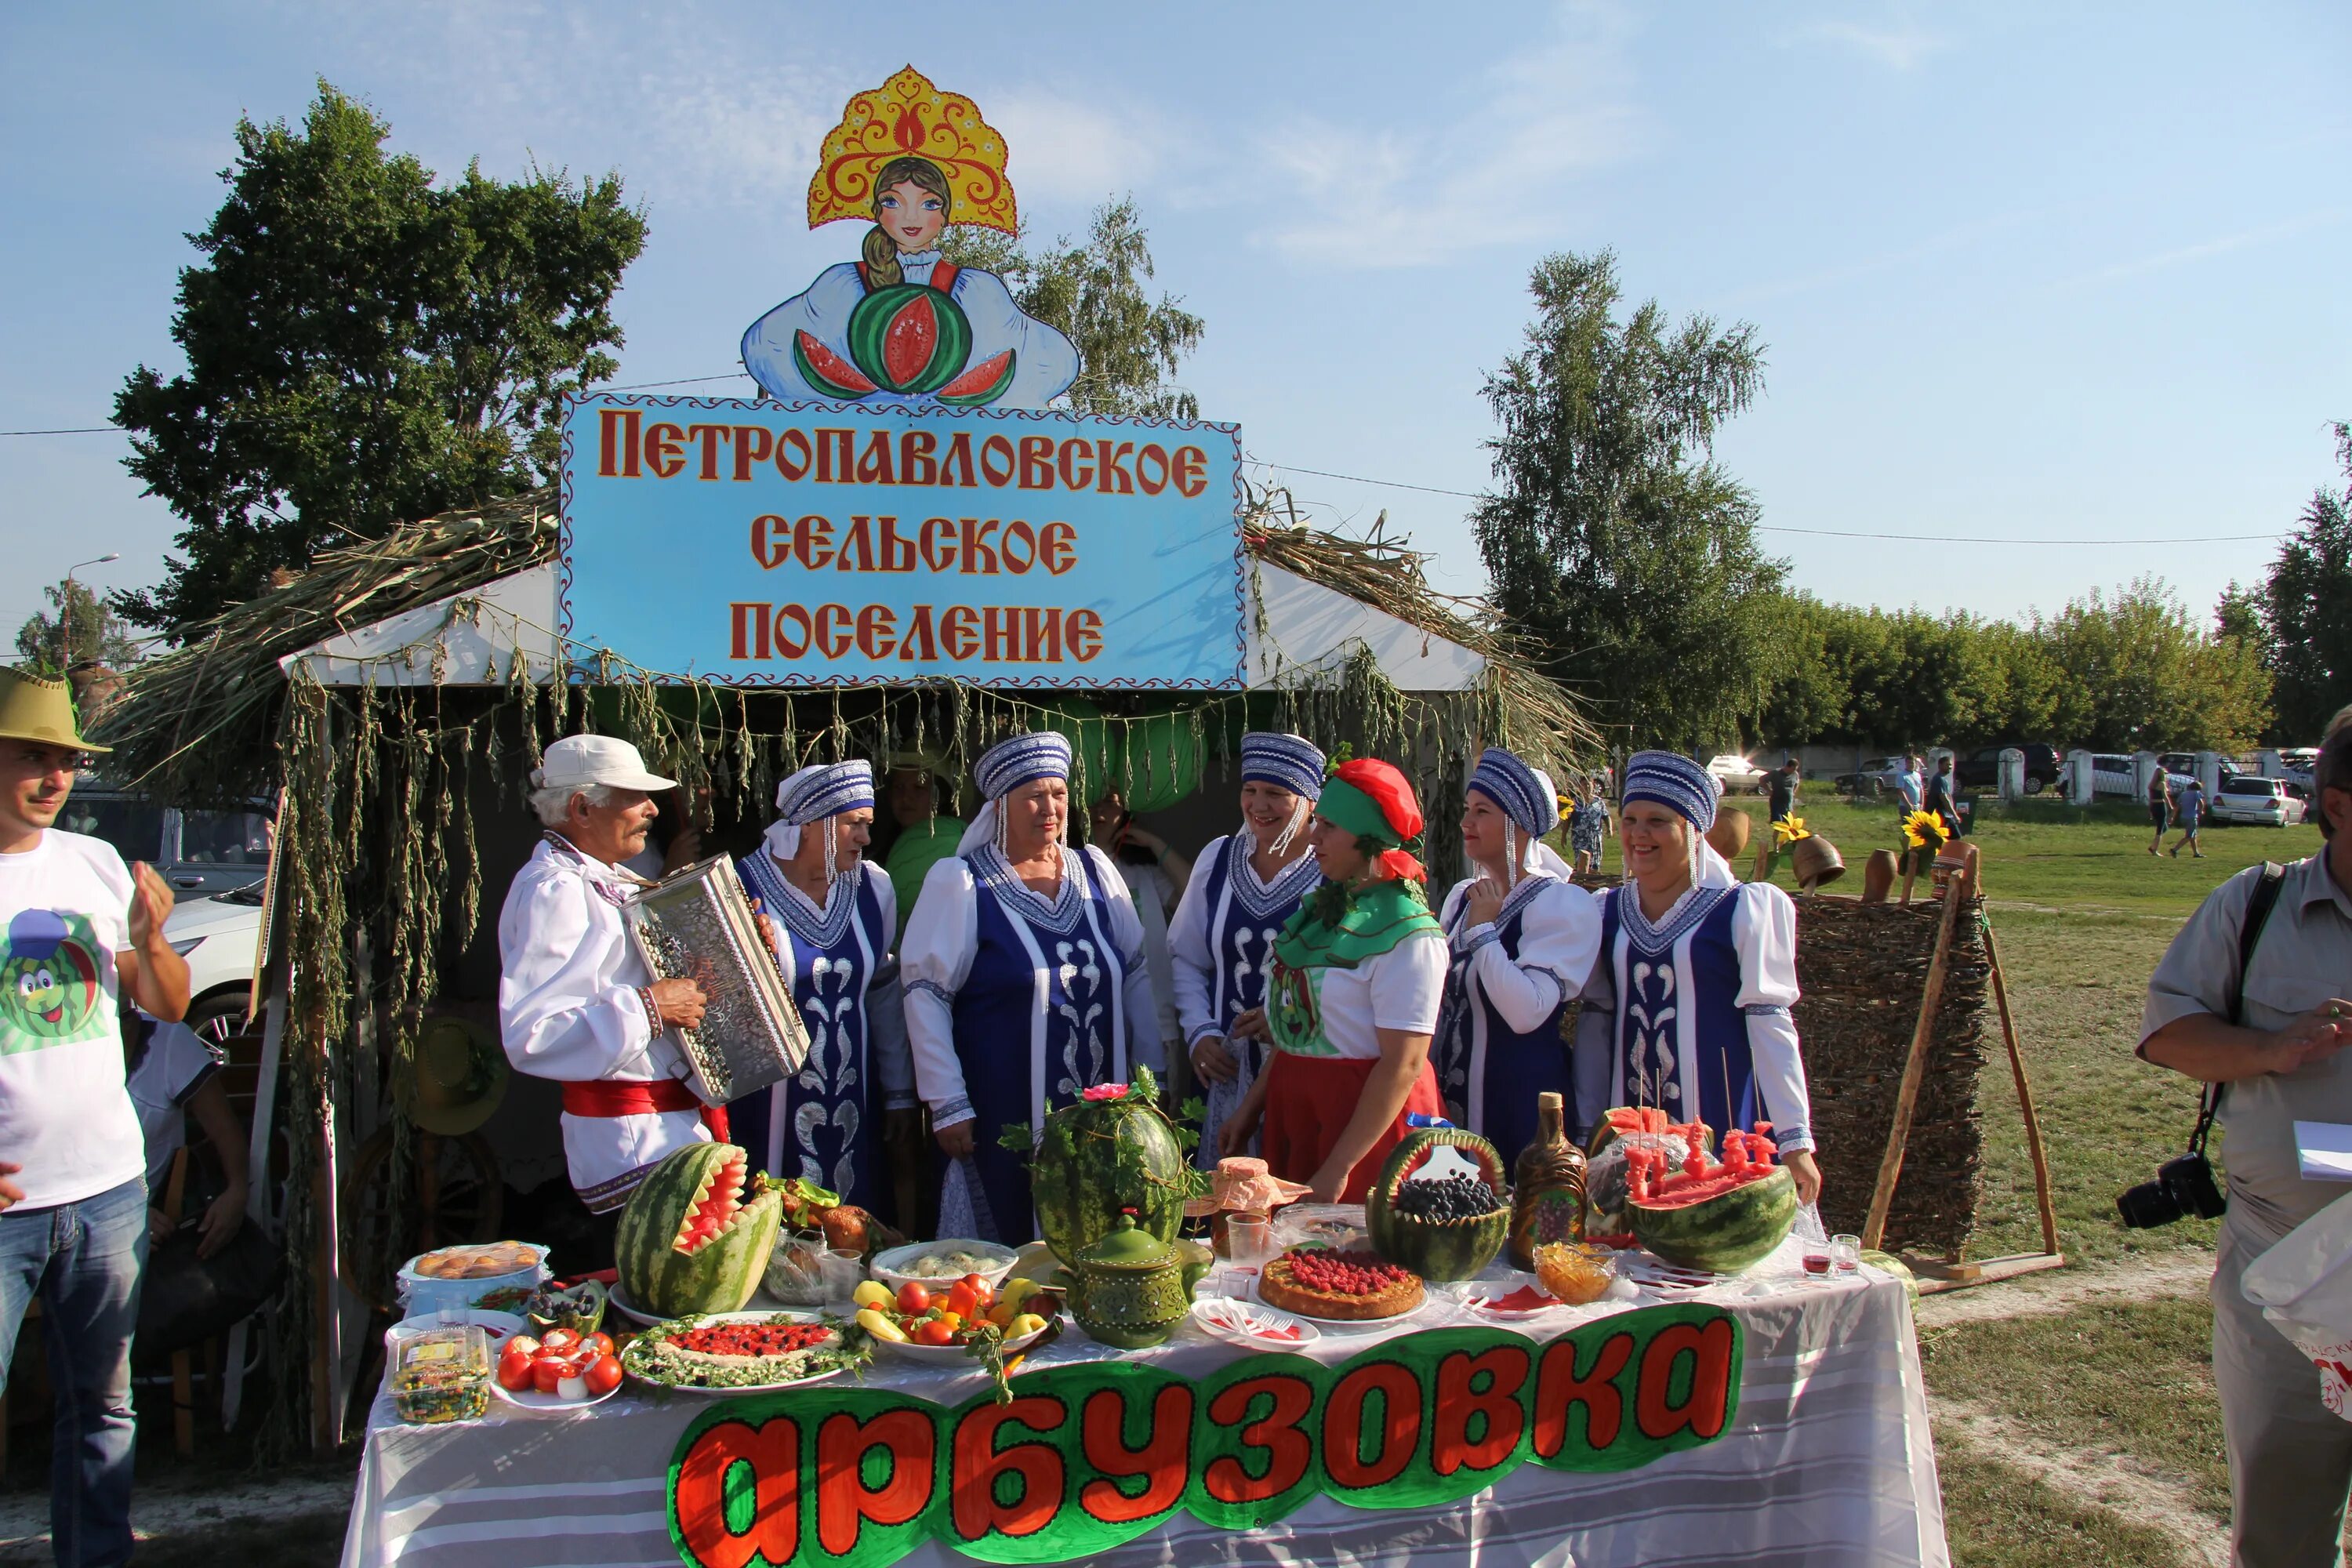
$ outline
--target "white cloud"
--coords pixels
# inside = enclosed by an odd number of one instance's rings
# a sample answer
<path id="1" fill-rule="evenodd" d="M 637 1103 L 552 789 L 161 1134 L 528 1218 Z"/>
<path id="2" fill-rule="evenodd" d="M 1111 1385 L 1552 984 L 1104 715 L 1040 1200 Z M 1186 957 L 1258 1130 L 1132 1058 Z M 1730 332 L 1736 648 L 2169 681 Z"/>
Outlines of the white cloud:
<path id="1" fill-rule="evenodd" d="M 2263 246 L 2340 221 L 2347 215 L 2344 206 L 2320 208 L 2286 220 L 2168 249 L 2113 264 L 2062 280 L 2053 287 L 2062 289 L 2076 286 L 2113 282 L 2250 247 Z"/>
<path id="2" fill-rule="evenodd" d="M 1010 154 L 1009 172 L 1022 201 L 1095 204 L 1148 183 L 1160 167 L 1154 147 L 1170 144 L 1166 128 L 1131 111 L 1116 118 L 1085 103 L 1034 90 L 994 91 L 982 106 L 990 124 L 1003 134 Z"/>
<path id="3" fill-rule="evenodd" d="M 1950 45 L 1948 39 L 1912 21 L 1889 21 L 1877 25 L 1844 20 L 1822 20 L 1802 28 L 1802 36 L 1844 47 L 1895 71 L 1908 71 Z"/>
<path id="4" fill-rule="evenodd" d="M 1586 5 L 1566 8 L 1557 40 L 1497 64 L 1444 110 L 1438 128 L 1418 134 L 1297 116 L 1260 135 L 1253 150 L 1257 174 L 1284 187 L 1283 216 L 1260 228 L 1256 239 L 1294 258 L 1324 266 L 1420 266 L 1439 263 L 1479 247 L 1557 234 L 1571 208 L 1564 183 L 1578 174 L 1621 163 L 1638 148 L 1643 126 L 1618 39 L 1622 29 L 1612 13 Z"/>

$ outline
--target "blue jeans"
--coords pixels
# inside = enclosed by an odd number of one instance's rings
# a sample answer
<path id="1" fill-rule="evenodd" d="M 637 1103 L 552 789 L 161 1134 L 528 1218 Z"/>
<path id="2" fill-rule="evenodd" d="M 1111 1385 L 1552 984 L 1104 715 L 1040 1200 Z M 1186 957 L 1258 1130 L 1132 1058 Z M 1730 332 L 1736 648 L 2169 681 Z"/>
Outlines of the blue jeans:
<path id="1" fill-rule="evenodd" d="M 37 1293 L 41 1302 L 56 1414 L 51 1480 L 53 1554 L 60 1568 L 105 1568 L 129 1561 L 132 1547 L 130 1511 L 136 1433 L 131 1386 L 131 1348 L 148 1243 L 148 1192 L 142 1176 L 81 1202 L 37 1209 L 0 1211 L 0 1388 L 5 1388 L 25 1313 Z"/>

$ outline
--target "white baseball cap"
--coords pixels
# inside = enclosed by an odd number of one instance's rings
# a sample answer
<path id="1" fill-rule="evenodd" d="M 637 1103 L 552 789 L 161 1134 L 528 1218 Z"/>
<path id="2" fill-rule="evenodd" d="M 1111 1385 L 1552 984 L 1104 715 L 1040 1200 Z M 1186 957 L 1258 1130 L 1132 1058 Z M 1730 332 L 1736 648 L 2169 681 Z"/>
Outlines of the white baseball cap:
<path id="1" fill-rule="evenodd" d="M 610 736 L 583 734 L 560 739 L 546 748 L 541 767 L 533 773 L 539 788 L 583 789 L 598 784 L 654 793 L 677 787 L 677 781 L 648 772 L 636 746 Z"/>

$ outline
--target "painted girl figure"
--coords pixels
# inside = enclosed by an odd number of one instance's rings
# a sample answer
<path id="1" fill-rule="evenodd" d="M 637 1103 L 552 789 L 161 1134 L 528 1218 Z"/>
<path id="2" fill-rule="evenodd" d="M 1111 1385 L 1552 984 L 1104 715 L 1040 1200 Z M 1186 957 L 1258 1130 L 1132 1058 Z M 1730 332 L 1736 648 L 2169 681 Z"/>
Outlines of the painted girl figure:
<path id="1" fill-rule="evenodd" d="M 1040 408 L 1069 387 L 1079 370 L 1076 349 L 1059 331 L 1023 314 L 1000 278 L 947 261 L 940 247 L 947 226 L 959 219 L 953 184 L 939 163 L 922 156 L 900 156 L 885 163 L 874 177 L 870 205 L 874 226 L 865 237 L 859 260 L 828 267 L 807 289 L 754 321 L 741 342 L 742 363 L 768 396 L 783 402 L 823 401 Z"/>

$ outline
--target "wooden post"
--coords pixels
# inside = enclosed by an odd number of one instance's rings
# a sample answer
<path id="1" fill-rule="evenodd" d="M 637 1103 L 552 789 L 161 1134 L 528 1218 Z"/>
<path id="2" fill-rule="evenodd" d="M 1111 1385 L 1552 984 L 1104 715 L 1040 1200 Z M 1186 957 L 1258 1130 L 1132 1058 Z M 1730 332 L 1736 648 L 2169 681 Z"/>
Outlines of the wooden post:
<path id="1" fill-rule="evenodd" d="M 1904 1161 L 1909 1130 L 1924 1076 L 1927 1047 L 1931 1040 L 1946 976 L 1958 906 L 1975 889 L 1973 858 L 1947 885 L 1934 952 L 1906 1059 L 1886 1144 L 1861 1238 L 1864 1248 L 1878 1249 Z"/>
<path id="2" fill-rule="evenodd" d="M 313 1329 L 310 1372 L 310 1420 L 313 1454 L 322 1457 L 333 1455 L 341 1441 L 341 1402 L 339 1396 L 341 1352 L 340 1311 L 337 1299 L 338 1229 L 334 1106 L 331 1086 L 320 1097 L 319 1145 L 312 1199 L 318 1229 L 311 1260 Z M 309 1033 L 309 1046 L 319 1052 L 323 1065 L 327 1053 L 327 1041 L 322 1029 Z M 331 1085 L 322 1068 L 322 1084 Z"/>
<path id="3" fill-rule="evenodd" d="M 2037 1202 L 2045 1253 L 2055 1257 L 2061 1252 L 2050 1177 L 2035 1106 L 2005 989 L 2005 984 L 1990 921 L 1985 920 L 1983 929 L 1990 978 L 2022 1118 L 2035 1183 Z"/>

